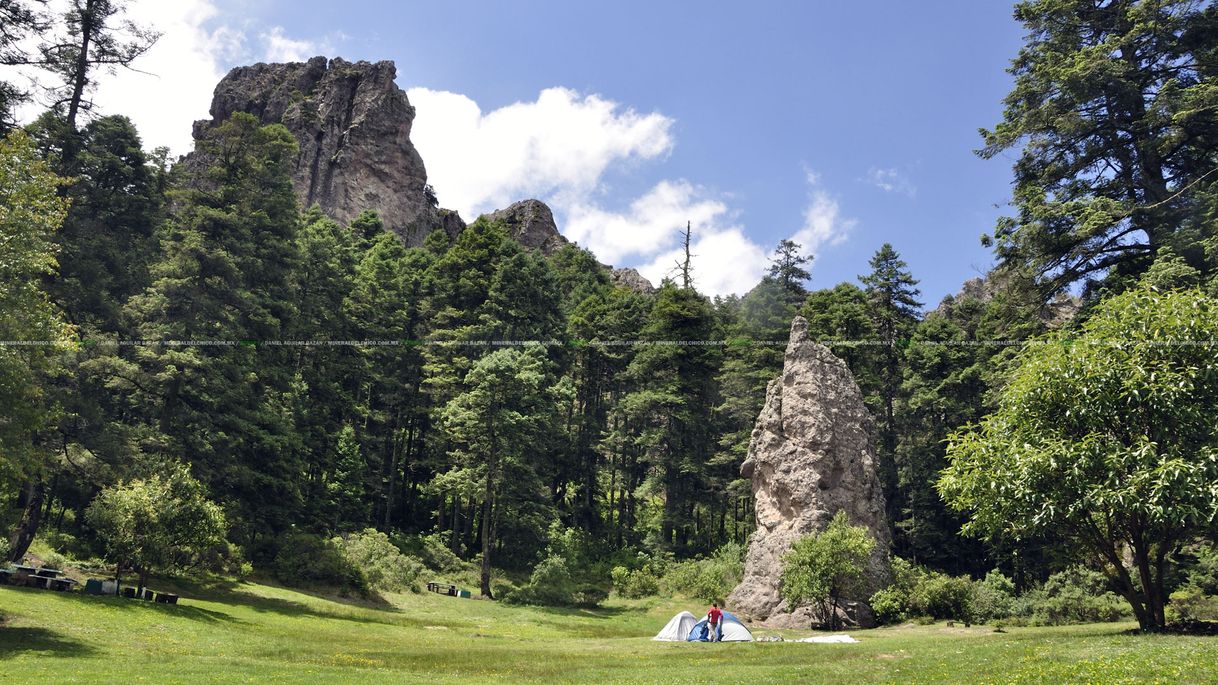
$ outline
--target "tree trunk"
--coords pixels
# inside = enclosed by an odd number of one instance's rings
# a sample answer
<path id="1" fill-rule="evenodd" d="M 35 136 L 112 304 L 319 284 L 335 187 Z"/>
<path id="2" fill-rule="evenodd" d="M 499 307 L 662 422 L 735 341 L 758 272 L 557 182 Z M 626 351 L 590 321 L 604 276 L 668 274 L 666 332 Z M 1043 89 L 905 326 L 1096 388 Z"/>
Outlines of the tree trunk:
<path id="1" fill-rule="evenodd" d="M 492 542 L 491 507 L 492 485 L 488 474 L 485 495 L 486 500 L 483 505 L 481 525 L 482 535 L 482 554 L 480 570 L 480 593 L 489 599 L 494 599 L 490 587 Z"/>
<path id="2" fill-rule="evenodd" d="M 46 489 L 45 484 L 39 480 L 31 480 L 27 486 L 26 503 L 22 517 L 10 538 L 10 549 L 8 560 L 15 563 L 20 563 L 36 535 L 41 519 Z"/>
<path id="3" fill-rule="evenodd" d="M 85 88 L 88 83 L 88 54 L 95 27 L 95 20 L 97 0 L 86 0 L 85 7 L 81 10 L 80 25 L 80 45 L 74 68 L 72 83 L 73 90 L 69 103 L 67 118 L 68 125 L 72 131 L 76 131 L 76 121 Z"/>

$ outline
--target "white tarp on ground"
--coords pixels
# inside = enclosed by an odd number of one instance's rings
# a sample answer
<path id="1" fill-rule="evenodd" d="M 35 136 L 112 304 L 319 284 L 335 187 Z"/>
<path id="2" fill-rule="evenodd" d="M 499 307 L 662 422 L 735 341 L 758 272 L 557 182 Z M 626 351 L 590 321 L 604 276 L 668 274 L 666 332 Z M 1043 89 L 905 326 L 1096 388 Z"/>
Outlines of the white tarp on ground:
<path id="1" fill-rule="evenodd" d="M 810 643 L 857 643 L 859 641 L 845 634 L 837 634 L 826 636 L 816 636 L 804 638 L 798 640 L 794 640 L 795 642 Z"/>
<path id="2" fill-rule="evenodd" d="M 697 621 L 696 617 L 691 613 L 687 611 L 683 611 L 673 617 L 656 636 L 651 639 L 657 641 L 686 641 L 687 637 Z"/>

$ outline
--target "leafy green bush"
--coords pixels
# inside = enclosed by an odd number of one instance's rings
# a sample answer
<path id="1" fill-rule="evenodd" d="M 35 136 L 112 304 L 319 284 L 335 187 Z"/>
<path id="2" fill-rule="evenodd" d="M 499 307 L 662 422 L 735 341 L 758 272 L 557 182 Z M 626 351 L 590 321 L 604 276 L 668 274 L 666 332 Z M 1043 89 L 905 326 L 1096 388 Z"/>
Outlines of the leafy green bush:
<path id="1" fill-rule="evenodd" d="M 1074 623 L 1107 622 L 1120 620 L 1130 615 L 1130 608 L 1126 602 L 1108 589 L 1108 580 L 1103 574 L 1080 566 L 1074 566 L 1049 577 L 1041 588 L 1026 593 L 1017 604 L 1017 613 L 1030 614 L 1032 623 L 1039 625 L 1060 625 Z"/>
<path id="2" fill-rule="evenodd" d="M 878 622 L 882 624 L 890 624 L 909 619 L 907 608 L 909 595 L 907 590 L 894 586 L 878 590 L 871 598 L 869 602 Z"/>
<path id="3" fill-rule="evenodd" d="M 593 585 L 582 585 L 572 595 L 572 604 L 577 607 L 590 608 L 598 606 L 608 597 L 609 593 L 604 588 Z"/>
<path id="4" fill-rule="evenodd" d="M 393 542 L 400 550 L 404 554 L 415 557 L 421 561 L 426 568 L 439 573 L 452 573 L 462 570 L 466 565 L 450 548 L 448 542 L 449 531 L 426 535 L 399 535 L 393 538 Z"/>
<path id="5" fill-rule="evenodd" d="M 721 547 L 712 557 L 679 562 L 671 565 L 660 581 L 660 587 L 666 594 L 684 596 L 704 602 L 722 601 L 740 581 L 743 575 L 743 546 L 737 543 L 729 543 Z"/>
<path id="6" fill-rule="evenodd" d="M 577 587 L 567 566 L 566 560 L 559 556 L 549 556 L 535 567 L 528 583 L 503 597 L 504 601 L 511 604 L 526 604 L 550 606 L 565 606 L 574 604 Z"/>
<path id="7" fill-rule="evenodd" d="M 1177 622 L 1212 621 L 1218 620 L 1218 597 L 1208 595 L 1202 591 L 1200 587 L 1190 584 L 1170 594 L 1170 602 L 1167 607 L 1168 621 L 1173 623 Z"/>
<path id="8" fill-rule="evenodd" d="M 253 571 L 252 565 L 245 557 L 240 547 L 226 540 L 222 540 L 218 543 L 200 551 L 200 568 L 212 572 L 242 578 L 248 577 Z"/>
<path id="9" fill-rule="evenodd" d="M 955 577 L 937 572 L 928 572 L 920 580 L 909 597 L 909 610 L 911 615 L 932 617 L 937 620 L 951 619 L 969 621 L 973 620 L 973 582 L 966 576 Z"/>
<path id="10" fill-rule="evenodd" d="M 1218 545 L 1207 542 L 1200 546 L 1196 552 L 1197 563 L 1188 571 L 1187 577 L 1188 585 L 1193 586 L 1205 594 L 1212 595 L 1218 595 Z"/>
<path id="11" fill-rule="evenodd" d="M 868 602 L 880 623 L 893 623 L 898 621 L 928 619 L 936 620 L 949 619 L 974 621 L 974 583 L 966 576 L 956 577 L 914 566 L 904 559 L 895 557 L 890 560 L 894 579 L 891 585 L 876 592 Z"/>
<path id="12" fill-rule="evenodd" d="M 982 581 L 974 583 L 972 600 L 973 618 L 979 622 L 985 622 L 1002 619 L 1009 619 L 1015 612 L 1016 593 L 1015 586 L 1012 580 L 997 570 L 991 570 Z"/>
<path id="13" fill-rule="evenodd" d="M 361 572 L 369 589 L 388 592 L 400 592 L 408 589 L 417 590 L 415 583 L 424 568 L 422 563 L 414 557 L 403 555 L 385 533 L 369 528 L 362 531 L 335 538 L 331 541 L 342 553 L 348 562 Z"/>
<path id="14" fill-rule="evenodd" d="M 314 534 L 295 532 L 282 537 L 273 562 L 273 572 L 276 578 L 289 585 L 325 585 L 366 594 L 368 589 L 364 575 L 348 559 L 334 542 Z"/>
<path id="15" fill-rule="evenodd" d="M 63 570 L 69 565 L 69 561 L 66 556 L 55 551 L 45 551 L 39 555 L 43 566 L 47 568 Z"/>
<path id="16" fill-rule="evenodd" d="M 648 565 L 637 569 L 630 569 L 623 566 L 616 566 L 611 573 L 613 587 L 619 596 L 627 598 L 641 598 L 658 594 L 660 586 L 660 579 Z"/>

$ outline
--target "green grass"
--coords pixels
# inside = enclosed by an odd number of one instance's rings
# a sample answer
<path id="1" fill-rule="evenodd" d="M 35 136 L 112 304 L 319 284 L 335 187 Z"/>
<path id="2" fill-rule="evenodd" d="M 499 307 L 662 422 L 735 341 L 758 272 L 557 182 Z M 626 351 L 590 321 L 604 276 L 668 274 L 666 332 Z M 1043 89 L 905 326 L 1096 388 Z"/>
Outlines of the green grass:
<path id="1" fill-rule="evenodd" d="M 386 682 L 453 683 L 457 682 L 724 683 L 1127 683 L 1218 683 L 1218 638 L 1128 634 L 1130 623 L 1049 628 L 1012 628 L 1000 634 L 987 627 L 910 626 L 851 632 L 861 644 L 839 645 L 779 643 L 721 644 L 654 643 L 648 639 L 681 607 L 700 612 L 700 605 L 669 601 L 611 601 L 606 608 L 594 611 L 523 608 L 431 595 L 393 595 L 382 607 L 357 605 L 265 585 L 243 584 L 222 588 L 184 590 L 183 604 L 176 606 L 0 586 L 0 683 L 185 683 L 208 682 L 307 683 Z"/>

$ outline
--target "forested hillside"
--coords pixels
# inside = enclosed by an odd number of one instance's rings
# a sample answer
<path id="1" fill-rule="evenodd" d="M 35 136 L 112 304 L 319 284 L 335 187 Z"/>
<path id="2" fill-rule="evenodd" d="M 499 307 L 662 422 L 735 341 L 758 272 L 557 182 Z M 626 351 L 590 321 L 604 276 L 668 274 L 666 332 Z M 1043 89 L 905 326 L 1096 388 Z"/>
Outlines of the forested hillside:
<path id="1" fill-rule="evenodd" d="M 847 362 L 875 419 L 875 443 L 896 556 L 935 570 L 978 577 L 995 568 L 1029 587 L 1077 559 L 1053 528 L 1018 536 L 961 534 L 972 512 L 948 507 L 938 489 L 952 434 L 996 411 L 1025 343 L 1053 331 L 1069 338 L 1112 298 L 1136 288 L 1218 294 L 1215 55 L 1218 15 L 1209 3 L 1059 0 L 1028 0 L 1015 9 L 1030 35 L 1013 65 L 1015 84 L 1003 120 L 984 133 L 981 155 L 1015 154 L 1014 213 L 992 233 L 997 265 L 941 302 L 926 302 L 897 245 L 877 245 L 867 273 L 831 288 L 807 290 L 818 265 L 799 244 L 784 239 L 773 251 L 769 275 L 744 296 L 707 298 L 687 260 L 653 290 L 615 282 L 596 256 L 572 243 L 547 253 L 520 244 L 506 224 L 484 216 L 455 233 L 435 229 L 413 248 L 369 210 L 344 224 L 300 202 L 292 186 L 300 143 L 286 127 L 239 111 L 203 130 L 191 164 L 175 164 L 163 150 L 145 150 L 135 126 L 123 115 L 85 116 L 80 93 L 102 63 L 138 57 L 138 45 L 116 45 L 119 56 L 60 62 L 65 101 L 22 127 L 6 114 L 0 173 L 0 340 L 0 424 L 0 511 L 11 561 L 47 532 L 77 557 L 106 556 L 107 548 L 86 512 L 103 489 L 171 473 L 182 463 L 224 512 L 226 541 L 198 555 L 212 569 L 272 570 L 286 547 L 375 527 L 407 548 L 422 539 L 482 565 L 482 590 L 490 595 L 492 568 L 530 571 L 577 529 L 601 561 L 712 556 L 728 543 L 744 544 L 754 528 L 750 483 L 739 474 L 768 383 L 779 373 L 793 316 L 806 317 L 810 334 Z M 6 29 L 34 31 L 19 2 L 3 1 Z M 70 34 L 105 39 L 107 28 L 77 19 Z"/>

